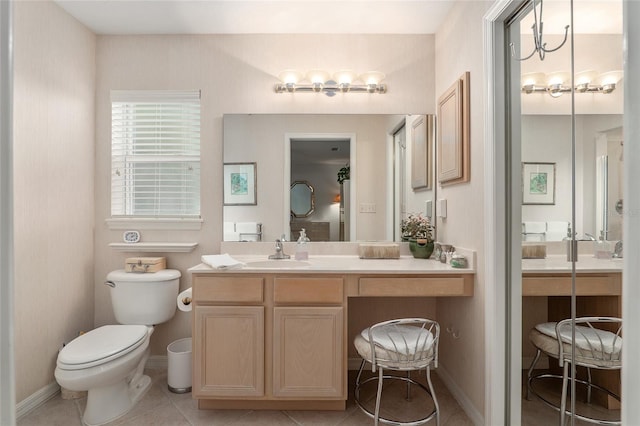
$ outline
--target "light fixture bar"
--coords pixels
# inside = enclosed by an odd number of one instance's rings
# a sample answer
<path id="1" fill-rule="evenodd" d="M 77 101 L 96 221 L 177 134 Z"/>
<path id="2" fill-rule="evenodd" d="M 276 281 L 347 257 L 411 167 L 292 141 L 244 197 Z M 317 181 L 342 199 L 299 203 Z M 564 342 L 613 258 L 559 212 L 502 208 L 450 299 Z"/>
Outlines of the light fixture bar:
<path id="1" fill-rule="evenodd" d="M 387 88 L 386 84 L 377 83 L 379 84 L 341 84 L 329 82 L 325 83 L 311 83 L 307 84 L 297 83 L 277 83 L 274 88 L 275 92 L 278 93 L 307 92 L 324 93 L 330 96 L 329 94 L 352 92 L 355 93 L 370 93 L 383 94 L 387 92 Z"/>
<path id="2" fill-rule="evenodd" d="M 552 95 L 557 94 L 568 93 L 572 91 L 570 86 L 555 84 L 545 86 L 530 84 L 522 85 L 521 91 L 526 94 L 537 93 L 548 93 Z M 609 84 L 601 85 L 579 84 L 575 86 L 575 93 L 596 93 L 609 94 L 614 91 L 616 87 L 616 83 L 611 83 Z"/>

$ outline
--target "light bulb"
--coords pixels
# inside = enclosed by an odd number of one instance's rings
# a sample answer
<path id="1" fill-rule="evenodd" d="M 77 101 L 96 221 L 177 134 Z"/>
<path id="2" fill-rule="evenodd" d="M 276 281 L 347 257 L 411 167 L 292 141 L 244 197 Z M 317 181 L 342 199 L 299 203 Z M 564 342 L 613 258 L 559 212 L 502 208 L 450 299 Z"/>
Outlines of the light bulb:
<path id="1" fill-rule="evenodd" d="M 355 79 L 356 74 L 354 71 L 350 70 L 343 70 L 336 72 L 334 75 L 334 80 L 340 85 L 350 85 Z"/>
<path id="2" fill-rule="evenodd" d="M 291 69 L 287 70 L 285 70 L 278 75 L 278 78 L 285 84 L 297 84 L 302 78 L 302 73 L 299 71 Z"/>
<path id="3" fill-rule="evenodd" d="M 359 78 L 364 84 L 369 85 L 376 85 L 380 83 L 385 77 L 385 74 L 375 71 L 369 71 L 367 72 L 362 74 Z"/>

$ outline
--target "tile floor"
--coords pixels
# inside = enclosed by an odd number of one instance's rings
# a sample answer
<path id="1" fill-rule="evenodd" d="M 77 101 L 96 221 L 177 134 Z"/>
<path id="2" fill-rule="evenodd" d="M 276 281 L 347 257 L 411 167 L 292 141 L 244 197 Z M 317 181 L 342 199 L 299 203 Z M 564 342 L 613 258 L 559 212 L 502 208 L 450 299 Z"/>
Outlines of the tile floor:
<path id="1" fill-rule="evenodd" d="M 110 424 L 110 426 L 194 426 L 198 425 L 217 426 L 229 425 L 238 426 L 258 425 L 263 426 L 342 426 L 373 425 L 373 420 L 361 412 L 353 400 L 353 384 L 355 380 L 355 372 L 349 371 L 349 397 L 346 410 L 338 412 L 316 411 L 262 411 L 240 410 L 198 410 L 196 402 L 191 398 L 191 394 L 174 394 L 167 390 L 166 371 L 156 370 L 147 370 L 147 374 L 152 378 L 153 384 L 145 397 L 126 415 Z M 81 417 L 86 399 L 64 400 L 58 395 L 20 420 L 17 426 L 82 426 Z M 441 426 L 467 426 L 473 424 L 435 373 L 432 378 L 440 406 L 441 416 Z M 412 402 L 404 401 L 402 390 L 396 389 L 384 398 L 382 409 L 386 416 L 417 416 L 429 414 L 431 406 L 425 399 L 416 399 Z M 530 400 L 522 399 L 522 426 L 545 426 L 558 424 L 558 412 L 539 401 L 534 395 Z M 559 383 L 545 383 L 536 388 L 553 400 L 549 393 L 550 388 L 557 394 Z M 362 400 L 368 400 L 373 407 L 375 388 L 363 388 Z M 582 421 L 575 421 L 576 426 L 580 426 L 590 424 Z M 619 410 L 607 412 L 614 416 L 619 416 Z M 395 382 L 388 388 L 402 386 L 400 382 Z M 584 404 L 579 402 L 578 412 L 584 409 Z M 607 410 L 594 408 L 601 414 Z M 526 382 L 523 376 L 523 396 Z M 418 380 L 424 380 L 423 373 Z M 435 421 L 428 423 L 435 425 Z"/>
<path id="2" fill-rule="evenodd" d="M 174 394 L 167 390 L 166 371 L 156 370 L 147 370 L 146 374 L 151 376 L 153 384 L 146 396 L 128 414 L 108 425 L 137 426 L 194 426 L 198 425 L 217 426 L 227 425 L 240 426 L 258 425 L 263 426 L 338 426 L 373 425 L 373 420 L 364 414 L 353 401 L 353 386 L 356 372 L 349 371 L 349 397 L 346 410 L 337 412 L 319 411 L 263 411 L 241 410 L 198 410 L 196 401 L 192 399 L 191 394 Z M 19 420 L 18 426 L 82 426 L 81 417 L 87 399 L 65 400 L 58 395 Z M 440 426 L 465 426 L 473 424 L 435 373 L 431 375 L 440 407 Z M 382 410 L 388 416 L 396 414 L 403 415 L 428 414 L 430 401 L 426 398 L 422 399 L 415 398 L 409 403 L 402 396 L 402 388 L 396 392 L 389 392 L 383 400 Z M 370 401 L 372 408 L 375 403 L 375 385 L 363 389 L 361 399 Z M 403 386 L 400 382 L 394 382 L 387 388 Z M 420 374 L 422 380 L 425 374 Z M 429 423 L 435 425 L 435 420 Z"/>

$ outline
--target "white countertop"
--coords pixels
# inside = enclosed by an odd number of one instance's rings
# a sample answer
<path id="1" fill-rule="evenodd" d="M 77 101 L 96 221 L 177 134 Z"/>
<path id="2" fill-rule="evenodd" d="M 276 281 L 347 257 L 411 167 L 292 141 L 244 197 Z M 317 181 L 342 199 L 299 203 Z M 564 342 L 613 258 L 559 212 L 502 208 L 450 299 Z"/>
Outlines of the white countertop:
<path id="1" fill-rule="evenodd" d="M 546 259 L 522 259 L 522 273 L 571 273 L 572 269 L 571 262 L 567 262 L 566 255 L 547 255 Z M 576 264 L 576 271 L 579 273 L 595 273 L 622 272 L 623 268 L 623 259 L 614 258 L 610 259 L 600 259 L 596 258 L 592 255 L 579 255 Z"/>
<path id="2" fill-rule="evenodd" d="M 417 259 L 410 256 L 402 256 L 398 259 L 362 259 L 357 256 L 349 255 L 332 256 L 320 255 L 313 255 L 306 261 L 296 261 L 292 258 L 288 260 L 268 260 L 267 256 L 261 255 L 233 255 L 233 258 L 245 264 L 244 266 L 235 268 L 215 269 L 206 264 L 202 263 L 191 268 L 187 271 L 194 273 L 279 273 L 347 273 L 370 274 L 474 274 L 475 270 L 471 268 L 454 268 L 447 264 L 431 259 Z"/>

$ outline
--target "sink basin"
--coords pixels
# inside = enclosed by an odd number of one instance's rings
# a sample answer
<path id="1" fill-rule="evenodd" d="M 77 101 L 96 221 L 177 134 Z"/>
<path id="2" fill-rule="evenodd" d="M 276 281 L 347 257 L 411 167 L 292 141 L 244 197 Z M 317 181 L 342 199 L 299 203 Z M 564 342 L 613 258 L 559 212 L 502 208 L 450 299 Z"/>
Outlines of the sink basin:
<path id="1" fill-rule="evenodd" d="M 288 259 L 282 259 L 280 260 L 269 260 L 249 262 L 245 262 L 245 267 L 250 268 L 265 269 L 283 269 L 298 268 L 302 268 L 310 266 L 310 263 L 305 261 L 292 260 Z"/>

